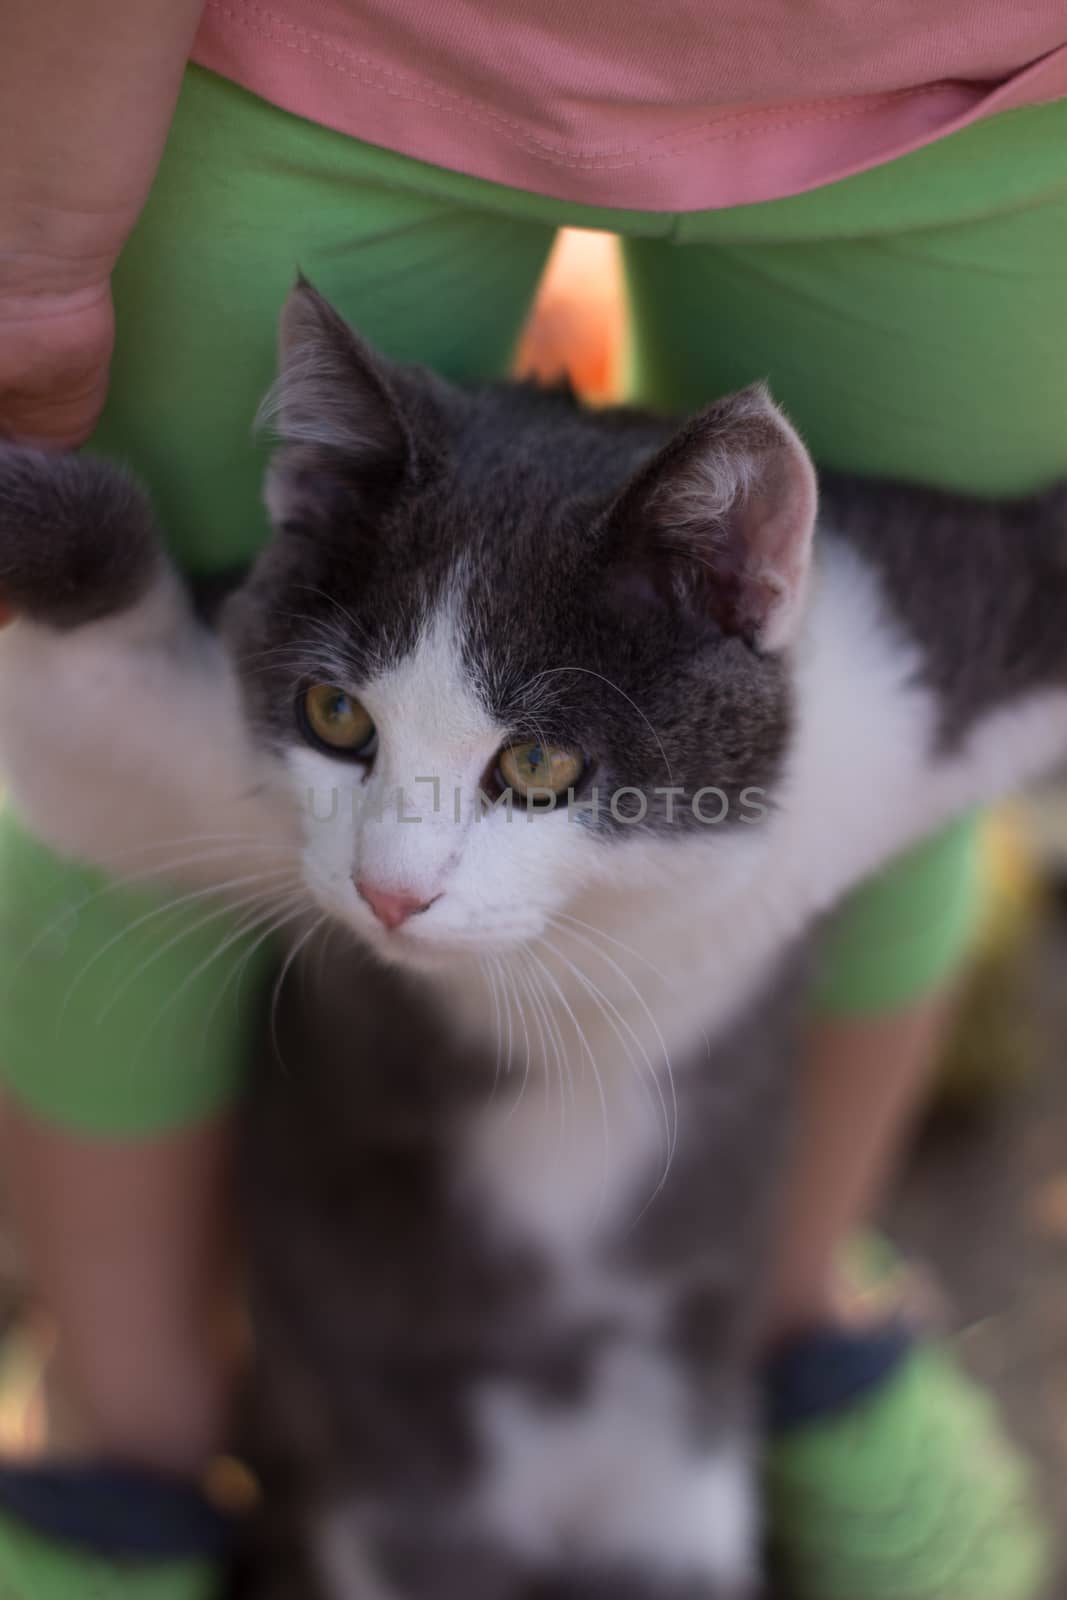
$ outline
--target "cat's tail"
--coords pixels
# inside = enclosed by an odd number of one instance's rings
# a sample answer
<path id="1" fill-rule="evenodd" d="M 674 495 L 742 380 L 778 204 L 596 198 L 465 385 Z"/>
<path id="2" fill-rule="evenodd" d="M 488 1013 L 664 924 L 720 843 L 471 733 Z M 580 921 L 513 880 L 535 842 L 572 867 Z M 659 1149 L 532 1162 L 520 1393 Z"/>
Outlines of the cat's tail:
<path id="1" fill-rule="evenodd" d="M 129 608 L 154 584 L 164 564 L 162 545 L 147 496 L 137 483 L 119 468 L 92 457 L 54 454 L 0 441 L 0 624 L 21 615 L 64 632 Z"/>

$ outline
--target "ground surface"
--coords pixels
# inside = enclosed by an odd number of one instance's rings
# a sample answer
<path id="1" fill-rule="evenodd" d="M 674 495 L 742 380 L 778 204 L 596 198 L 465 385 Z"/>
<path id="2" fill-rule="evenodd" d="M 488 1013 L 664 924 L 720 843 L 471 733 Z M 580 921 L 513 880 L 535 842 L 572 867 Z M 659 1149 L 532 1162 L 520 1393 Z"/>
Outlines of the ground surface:
<path id="1" fill-rule="evenodd" d="M 907 1251 L 930 1263 L 947 1294 L 948 1314 L 971 1370 L 997 1390 L 1015 1435 L 1038 1458 L 1050 1511 L 1067 1544 L 1067 918 L 1049 931 L 1032 974 L 1040 1058 L 1036 1074 L 987 1115 L 933 1121 L 920 1140 L 888 1211 L 888 1230 Z M 1053 1597 L 1067 1600 L 1067 1552 Z"/>

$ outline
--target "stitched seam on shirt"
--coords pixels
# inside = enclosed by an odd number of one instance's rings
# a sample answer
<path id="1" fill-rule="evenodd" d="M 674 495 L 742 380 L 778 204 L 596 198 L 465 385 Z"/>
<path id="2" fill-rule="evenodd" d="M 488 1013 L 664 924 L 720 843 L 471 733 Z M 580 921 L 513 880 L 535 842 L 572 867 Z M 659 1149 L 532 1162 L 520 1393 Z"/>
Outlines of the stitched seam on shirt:
<path id="1" fill-rule="evenodd" d="M 628 161 L 617 157 L 642 150 L 640 145 L 622 146 L 579 160 L 569 155 L 566 148 L 543 141 L 522 124 L 499 113 L 485 103 L 446 88 L 430 80 L 405 74 L 338 46 L 325 36 L 300 27 L 245 0 L 232 0 L 246 10 L 277 21 L 282 28 L 341 52 L 345 59 L 369 68 L 371 73 L 357 72 L 316 45 L 302 45 L 240 15 L 222 0 L 207 0 L 208 8 L 227 16 L 239 27 L 279 47 L 317 59 L 325 68 L 396 100 L 424 105 L 474 123 L 512 130 L 511 141 L 539 160 L 581 171 L 618 170 L 662 160 L 711 143 L 736 141 L 755 133 L 783 131 L 800 126 L 866 116 L 896 102 L 939 93 L 945 85 L 938 83 L 856 99 L 830 99 L 821 104 L 841 109 L 817 111 L 798 118 L 768 122 L 763 119 L 806 106 L 807 102 L 793 102 L 766 110 L 725 112 L 713 118 L 651 137 L 652 145 L 668 139 L 680 139 L 729 122 L 747 122 L 751 125 L 735 132 L 715 133 Z M 425 88 L 458 103 L 450 106 L 424 93 L 393 89 L 377 80 L 380 75 Z"/>
<path id="2" fill-rule="evenodd" d="M 387 66 L 372 57 L 362 54 L 318 31 L 305 28 L 250 0 L 232 0 L 234 4 L 273 23 L 280 28 L 312 40 L 326 49 L 311 52 L 325 59 L 326 51 L 332 51 L 345 59 L 402 83 L 423 87 L 473 108 L 513 129 L 549 151 L 565 155 L 565 148 L 537 138 L 522 123 L 506 117 L 487 102 L 448 88 L 433 79 Z M 806 109 L 812 101 L 786 101 L 769 108 L 756 108 L 719 114 L 665 134 L 653 136 L 653 142 L 684 135 L 725 122 L 758 119 Z M 879 106 L 901 99 L 939 90 L 941 83 L 887 91 L 863 97 L 864 103 Z M 819 102 L 823 107 L 848 106 L 860 99 L 855 96 L 827 96 Z M 602 152 L 605 156 L 626 155 L 642 147 L 621 144 Z M 207 0 L 212 9 L 225 9 L 223 0 Z M 327 60 L 325 64 L 332 67 L 336 64 Z"/>

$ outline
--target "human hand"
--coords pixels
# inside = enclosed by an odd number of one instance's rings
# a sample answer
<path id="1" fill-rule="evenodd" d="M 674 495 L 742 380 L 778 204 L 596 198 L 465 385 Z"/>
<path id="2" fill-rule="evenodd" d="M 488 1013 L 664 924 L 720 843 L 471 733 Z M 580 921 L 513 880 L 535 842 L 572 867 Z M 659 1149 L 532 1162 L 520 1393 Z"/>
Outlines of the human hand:
<path id="1" fill-rule="evenodd" d="M 83 442 L 91 433 L 105 402 L 114 333 L 114 320 L 109 277 L 104 275 L 82 285 L 53 289 L 10 281 L 0 283 L 0 436 L 49 448 L 71 448 Z"/>
<path id="2" fill-rule="evenodd" d="M 23 0 L 1 0 L 0 55 L 0 434 L 47 447 L 70 448 L 87 439 L 104 404 L 114 329 L 109 276 L 144 205 L 160 159 L 205 0 Z"/>

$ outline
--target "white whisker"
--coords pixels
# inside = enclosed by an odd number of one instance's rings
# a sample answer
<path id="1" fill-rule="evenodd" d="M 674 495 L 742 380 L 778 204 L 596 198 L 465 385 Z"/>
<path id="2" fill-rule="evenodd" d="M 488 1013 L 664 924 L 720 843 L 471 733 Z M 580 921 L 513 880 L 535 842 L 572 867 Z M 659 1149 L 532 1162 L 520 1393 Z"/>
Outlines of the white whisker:
<path id="1" fill-rule="evenodd" d="M 529 947 L 527 953 L 551 986 L 574 1028 L 579 1045 L 583 1051 L 593 1076 L 599 1101 L 603 1142 L 600 1195 L 595 1215 L 598 1220 L 606 1204 L 607 1185 L 611 1152 L 611 1140 L 606 1095 L 595 1058 L 583 1028 L 560 985 L 543 960 Z M 551 950 L 545 941 L 538 940 L 545 948 Z"/>
<path id="2" fill-rule="evenodd" d="M 268 940 L 290 921 L 305 911 L 307 906 L 306 890 L 301 886 L 280 897 L 276 905 L 241 922 L 240 936 L 251 934 L 258 928 L 259 932 L 226 977 L 205 1017 L 201 1033 L 202 1046 L 206 1038 L 210 1025 L 230 985 L 234 983 L 233 998 L 235 1007 L 239 1005 L 242 984 L 252 959 Z M 280 909 L 283 905 L 289 907 L 281 917 L 263 926 L 264 919 L 271 911 Z"/>
<path id="3" fill-rule="evenodd" d="M 184 927 L 155 949 L 114 991 L 96 1017 L 96 1023 L 100 1026 L 122 997 L 147 970 L 183 940 L 200 932 L 214 921 L 232 914 L 243 906 L 278 894 L 285 886 L 285 879 L 293 876 L 290 870 L 278 868 L 270 874 L 259 874 L 233 880 L 222 886 L 180 897 L 139 918 L 108 941 L 81 970 L 65 995 L 61 1016 L 71 998 L 75 987 L 95 964 L 127 934 L 152 920 L 210 895 L 216 895 L 244 883 L 256 883 L 262 886 L 245 896 L 230 898 L 228 894 L 224 904 L 215 908 L 203 917 Z M 265 878 L 283 876 L 283 881 L 262 887 Z"/>
<path id="4" fill-rule="evenodd" d="M 273 1050 L 284 1071 L 285 1064 L 277 1034 L 277 1009 L 283 985 L 293 963 L 301 950 L 328 919 L 327 914 L 323 912 L 296 941 L 291 948 L 282 966 L 273 988 L 270 1007 L 270 1033 Z"/>
<path id="5" fill-rule="evenodd" d="M 573 1094 L 573 1086 L 565 1073 L 562 1040 L 546 999 L 540 975 L 529 959 L 529 952 L 524 950 L 518 953 L 524 962 L 524 974 L 534 1011 L 534 1017 L 537 1024 L 544 1069 L 549 1067 L 549 1042 L 552 1042 L 556 1081 L 558 1086 L 560 1109 L 560 1145 L 562 1150 L 566 1129 L 567 1089 Z"/>
<path id="6" fill-rule="evenodd" d="M 493 1084 L 489 1099 L 490 1105 L 495 1097 L 500 1081 L 502 1062 L 502 1017 L 497 975 L 499 968 L 499 959 L 495 954 L 487 952 L 484 961 L 479 963 L 489 983 L 494 1012 L 496 1045 Z"/>
<path id="7" fill-rule="evenodd" d="M 592 1001 L 613 1033 L 626 1061 L 634 1071 L 636 1079 L 646 1102 L 652 1110 L 656 1111 L 656 1101 L 641 1075 L 638 1062 L 633 1053 L 634 1046 L 643 1058 L 650 1077 L 655 1083 L 655 1073 L 650 1059 L 635 1031 L 619 1010 L 599 986 L 556 946 L 551 946 L 552 953 L 561 960 L 579 985 Z M 661 1121 L 665 1115 L 665 1103 L 660 1089 Z M 667 1161 L 670 1157 L 669 1132 L 667 1138 Z"/>
<path id="8" fill-rule="evenodd" d="M 240 927 L 230 931 L 167 998 L 157 1012 L 150 1026 L 139 1042 L 137 1048 L 138 1053 L 144 1050 L 155 1030 L 166 1014 L 174 1009 L 182 996 L 197 978 L 217 961 L 237 942 L 265 924 L 269 924 L 227 976 L 203 1022 L 201 1030 L 201 1041 L 206 1040 L 208 1029 L 223 994 L 236 973 L 243 970 L 254 951 L 262 945 L 269 936 L 305 910 L 306 898 L 302 890 L 293 890 L 284 898 L 297 901 L 280 917 L 276 916 L 281 902 L 276 896 L 250 920 L 245 919 Z"/>
<path id="9" fill-rule="evenodd" d="M 673 772 L 660 736 L 646 715 L 629 694 L 605 675 L 590 668 L 575 666 L 546 668 L 531 678 L 529 688 L 547 677 L 563 673 L 578 673 L 598 679 L 624 699 L 641 719 L 654 739 L 663 761 L 670 785 L 674 786 Z"/>
<path id="10" fill-rule="evenodd" d="M 529 1035 L 524 1008 L 518 986 L 516 973 L 511 969 L 507 962 L 502 962 L 501 970 L 506 984 L 514 998 L 516 1010 L 523 1029 L 524 1042 L 523 1059 L 523 1076 L 519 1091 L 508 1113 L 509 1118 L 517 1111 L 523 1100 L 529 1080 L 531 1068 L 531 1057 Z M 509 1073 L 511 1063 L 509 1054 Z"/>
<path id="11" fill-rule="evenodd" d="M 625 984 L 642 1009 L 655 1035 L 662 1054 L 670 1101 L 669 1109 L 658 1074 L 632 1026 L 612 1004 L 613 1009 L 640 1048 L 661 1107 L 667 1144 L 667 1151 L 664 1172 L 656 1191 L 658 1193 L 669 1172 L 675 1153 L 678 1131 L 678 1108 L 676 1087 L 669 1052 L 657 1019 L 631 977 L 619 963 L 579 930 L 560 928 L 560 932 L 569 932 L 570 936 L 594 952 Z M 561 960 L 568 960 L 560 951 Z"/>
<path id="12" fill-rule="evenodd" d="M 201 837 L 217 841 L 210 851 L 202 851 L 155 865 L 151 869 L 141 868 L 123 877 L 110 877 L 108 882 L 71 904 L 67 905 L 38 932 L 6 975 L 4 993 L 9 992 L 24 965 L 51 936 L 101 898 L 128 890 L 149 889 L 160 879 L 165 881 L 178 869 L 212 862 L 217 859 L 228 860 L 237 844 L 243 849 L 254 847 L 256 842 L 246 835 L 236 834 L 193 836 L 173 841 L 163 841 L 153 846 L 143 846 L 113 858 L 114 863 L 142 853 L 147 849 L 192 842 Z M 259 848 L 268 853 L 275 851 L 292 856 L 292 848 L 272 842 L 262 842 Z"/>

